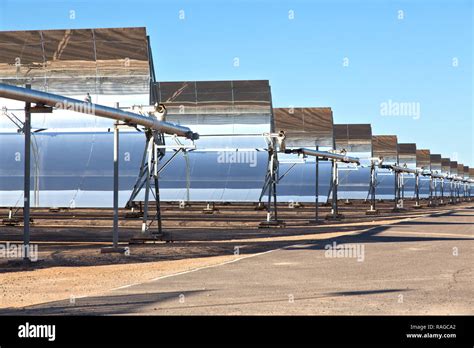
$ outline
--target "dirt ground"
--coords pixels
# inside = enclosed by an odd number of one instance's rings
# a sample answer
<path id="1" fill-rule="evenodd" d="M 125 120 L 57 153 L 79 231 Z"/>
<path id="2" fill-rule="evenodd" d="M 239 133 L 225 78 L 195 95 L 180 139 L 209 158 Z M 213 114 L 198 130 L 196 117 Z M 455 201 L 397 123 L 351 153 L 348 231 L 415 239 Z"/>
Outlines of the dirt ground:
<path id="1" fill-rule="evenodd" d="M 28 265 L 0 259 L 0 308 L 20 307 L 52 301 L 68 299 L 72 302 L 77 298 L 99 294 L 109 290 L 151 280 L 160 277 L 220 264 L 258 253 L 291 245 L 357 233 L 382 224 L 391 224 L 412 217 L 433 213 L 431 209 L 398 216 L 383 216 L 360 219 L 355 218 L 333 224 L 309 225 L 305 222 L 293 223 L 286 228 L 260 229 L 250 226 L 248 220 L 235 221 L 235 226 L 220 227 L 218 219 L 224 224 L 229 221 L 225 216 L 210 218 L 200 226 L 198 222 L 194 222 L 192 228 L 165 224 L 174 242 L 162 242 L 139 244 L 128 244 L 127 240 L 138 233 L 136 226 L 121 226 L 121 246 L 129 248 L 126 254 L 101 253 L 100 248 L 110 245 L 110 229 L 100 223 L 70 218 L 57 220 L 53 228 L 50 221 L 36 222 L 32 230 L 32 243 L 38 245 L 38 261 Z M 15 227 L 0 227 L 0 243 L 21 241 L 21 226 Z M 290 211 L 286 216 L 299 214 L 307 219 L 305 213 Z M 306 214 L 313 214 L 309 208 Z M 85 227 L 75 227 L 81 223 Z M 242 216 L 249 217 L 245 211 Z M 448 210 L 450 206 L 441 209 Z"/>

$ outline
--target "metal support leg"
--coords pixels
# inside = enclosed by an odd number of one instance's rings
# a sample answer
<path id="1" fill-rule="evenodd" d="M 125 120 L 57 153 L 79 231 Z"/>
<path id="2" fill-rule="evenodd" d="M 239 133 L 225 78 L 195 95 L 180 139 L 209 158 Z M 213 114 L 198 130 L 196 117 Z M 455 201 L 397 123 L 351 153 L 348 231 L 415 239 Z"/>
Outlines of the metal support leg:
<path id="1" fill-rule="evenodd" d="M 277 194 L 276 183 L 276 179 L 275 177 L 272 184 L 273 186 L 273 197 L 274 215 L 274 219 L 278 224 L 278 217 L 277 200 Z"/>
<path id="2" fill-rule="evenodd" d="M 405 186 L 404 175 L 405 174 L 401 173 L 400 178 L 401 183 L 400 184 L 401 193 L 400 204 L 400 209 L 404 209 L 404 196 L 405 192 L 404 190 Z"/>
<path id="3" fill-rule="evenodd" d="M 371 165 L 371 171 L 370 192 L 370 201 L 371 201 L 370 205 L 370 209 L 366 211 L 366 215 L 376 215 L 380 212 L 376 209 L 376 174 L 375 165 L 373 162 Z"/>
<path id="4" fill-rule="evenodd" d="M 114 210 L 113 217 L 113 247 L 116 248 L 118 247 L 119 233 L 118 229 L 119 209 L 118 205 L 119 187 L 119 130 L 116 123 L 115 125 L 114 130 L 114 179 L 113 206 Z"/>
<path id="5" fill-rule="evenodd" d="M 332 163 L 332 204 L 331 213 L 325 217 L 327 218 L 325 219 L 332 220 L 339 220 L 343 218 L 344 218 L 342 214 L 339 214 L 338 209 L 338 170 L 337 161 L 333 160 Z"/>
<path id="6" fill-rule="evenodd" d="M 150 182 L 152 174 L 153 168 L 154 141 L 153 136 L 149 135 L 150 141 L 148 142 L 147 155 L 147 164 L 145 174 L 146 174 L 145 183 L 145 190 L 144 209 L 142 225 L 142 231 L 141 229 L 142 234 L 146 234 L 148 229 L 147 223 L 148 219 L 149 205 L 149 196 L 151 183 Z"/>
<path id="7" fill-rule="evenodd" d="M 454 200 L 454 186 L 453 181 L 450 181 L 450 198 L 449 202 L 450 204 L 454 204 L 455 203 Z"/>
<path id="8" fill-rule="evenodd" d="M 333 218 L 337 218 L 338 212 L 338 175 L 337 162 L 333 160 L 332 164 L 333 168 L 332 172 L 332 176 L 333 186 L 332 184 L 333 189 L 332 202 L 332 207 L 331 211 L 332 215 Z"/>
<path id="9" fill-rule="evenodd" d="M 145 187 L 145 192 L 144 207 L 142 224 L 142 228 L 141 231 L 144 235 L 147 231 L 147 225 L 148 215 L 149 203 L 148 205 L 149 200 L 150 182 L 150 177 L 149 168 L 148 166 L 146 170 Z"/>
<path id="10" fill-rule="evenodd" d="M 118 227 L 119 219 L 119 158 L 119 124 L 115 122 L 114 129 L 114 137 L 113 141 L 114 145 L 113 152 L 114 167 L 113 174 L 113 214 L 112 247 L 107 247 L 101 248 L 101 253 L 123 253 L 125 250 L 125 248 L 119 248 L 118 244 L 119 240 L 119 225 Z M 118 108 L 118 104 L 116 107 Z"/>
<path id="11" fill-rule="evenodd" d="M 403 173 L 395 171 L 395 199 L 393 212 L 399 212 L 404 211 L 403 203 L 404 191 L 404 180 Z"/>
<path id="12" fill-rule="evenodd" d="M 157 231 L 158 235 L 162 235 L 163 233 L 162 227 L 161 208 L 160 196 L 159 187 L 159 181 L 158 176 L 157 174 L 154 178 L 155 194 L 156 214 L 157 214 L 156 219 L 157 217 Z"/>
<path id="13" fill-rule="evenodd" d="M 399 183 L 398 172 L 395 171 L 394 174 L 394 206 L 393 210 L 397 210 L 398 209 L 399 191 Z"/>
<path id="14" fill-rule="evenodd" d="M 429 197 L 429 201 L 428 205 L 429 207 L 433 207 L 436 206 L 435 200 L 436 196 L 436 191 L 435 182 L 433 178 L 433 177 L 430 178 Z"/>
<path id="15" fill-rule="evenodd" d="M 149 136 L 146 136 L 146 141 L 142 158 L 138 177 L 136 182 L 134 186 L 130 197 L 125 206 L 130 209 L 134 209 L 134 201 L 136 197 L 143 187 L 146 181 L 144 177 L 147 172 L 147 157 L 150 138 Z M 135 212 L 132 214 L 130 214 L 130 217 L 137 217 L 141 214 L 136 214 Z"/>
<path id="16" fill-rule="evenodd" d="M 30 261 L 30 174 L 31 146 L 31 113 L 30 111 L 31 105 L 28 101 L 25 105 L 24 139 L 24 191 L 23 214 L 24 225 L 23 232 L 23 244 L 24 252 L 23 256 L 25 261 Z M 31 85 L 26 85 L 26 89 L 31 89 Z"/>
<path id="17" fill-rule="evenodd" d="M 266 222 L 269 223 L 271 222 L 272 218 L 271 204 L 272 194 L 273 185 L 272 183 L 273 179 L 273 175 L 271 173 L 270 178 L 270 182 L 268 188 L 268 194 L 267 209 L 267 213 Z"/>
<path id="18" fill-rule="evenodd" d="M 191 183 L 190 174 L 190 166 L 189 155 L 187 151 L 183 151 L 183 156 L 185 160 L 186 168 L 186 200 L 185 207 L 190 207 L 190 187 Z"/>
<path id="19" fill-rule="evenodd" d="M 462 201 L 462 194 L 461 196 L 462 185 L 460 182 L 458 185 L 458 199 L 459 197 L 458 202 L 461 203 Z"/>
<path id="20" fill-rule="evenodd" d="M 268 191 L 267 207 L 267 214 L 266 221 L 261 222 L 258 226 L 262 228 L 273 227 L 284 227 L 286 223 L 278 220 L 277 209 L 277 198 L 276 187 L 278 179 L 278 162 L 277 155 L 275 149 L 274 139 L 271 139 L 269 144 L 268 153 L 269 154 L 268 161 L 268 166 L 264 186 L 260 196 L 259 205 L 266 191 Z M 272 207 L 272 197 L 273 199 L 273 210 Z"/>
<path id="21" fill-rule="evenodd" d="M 315 183 L 315 223 L 318 223 L 319 219 L 319 157 L 316 157 L 315 162 L 316 160 L 316 164 Z M 316 145 L 316 151 L 320 150 L 319 149 L 319 146 Z"/>
<path id="22" fill-rule="evenodd" d="M 460 201 L 460 186 L 458 182 L 457 181 L 455 188 L 457 189 L 455 190 L 456 196 L 456 203 L 459 203 Z"/>
<path id="23" fill-rule="evenodd" d="M 417 174 L 419 173 L 415 174 L 415 204 L 414 208 L 421 208 L 419 196 L 419 174 Z"/>
<path id="24" fill-rule="evenodd" d="M 146 130 L 147 142 L 146 152 L 145 153 L 142 162 L 142 166 L 140 170 L 140 176 L 135 185 L 134 190 L 135 191 L 129 202 L 133 199 L 132 198 L 137 196 L 143 186 L 145 190 L 145 195 L 143 205 L 143 217 L 141 231 L 141 236 L 132 238 L 131 242 L 141 242 L 145 240 L 156 240 L 157 236 L 163 237 L 163 232 L 161 210 L 161 205 L 159 187 L 159 173 L 162 169 L 159 169 L 159 164 L 165 153 L 160 146 L 164 144 L 164 138 L 163 134 L 155 131 Z M 150 208 L 150 192 L 152 188 L 153 184 L 153 189 L 152 193 L 155 198 L 156 212 L 155 218 L 148 223 Z M 156 232 L 150 232 L 150 227 L 156 218 L 157 224 L 157 228 Z"/>
<path id="25" fill-rule="evenodd" d="M 311 223 L 318 224 L 319 222 L 319 158 L 317 155 L 315 158 L 315 219 L 309 221 L 310 225 Z M 318 151 L 320 146 L 316 145 L 315 147 L 316 151 Z"/>
<path id="26" fill-rule="evenodd" d="M 439 187 L 440 193 L 440 198 L 439 203 L 440 205 L 444 205 L 444 179 L 441 179 L 440 184 L 440 189 Z"/>

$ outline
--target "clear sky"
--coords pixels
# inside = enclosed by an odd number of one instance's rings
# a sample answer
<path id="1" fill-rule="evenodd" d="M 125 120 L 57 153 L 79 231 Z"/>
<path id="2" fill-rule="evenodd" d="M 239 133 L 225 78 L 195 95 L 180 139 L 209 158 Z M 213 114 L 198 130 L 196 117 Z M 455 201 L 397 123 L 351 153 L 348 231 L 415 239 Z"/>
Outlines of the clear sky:
<path id="1" fill-rule="evenodd" d="M 473 167 L 473 9 L 472 0 L 335 1 L 221 0 L 155 1 L 85 0 L 69 1 L 49 0 L 37 1 L 15 0 L 0 0 L 0 30 L 11 30 L 108 27 L 145 26 L 150 36 L 158 81 L 191 80 L 270 79 L 274 106 L 329 106 L 333 108 L 335 123 L 372 123 L 373 134 L 397 134 L 400 142 L 416 142 L 418 148 L 425 148 Z"/>

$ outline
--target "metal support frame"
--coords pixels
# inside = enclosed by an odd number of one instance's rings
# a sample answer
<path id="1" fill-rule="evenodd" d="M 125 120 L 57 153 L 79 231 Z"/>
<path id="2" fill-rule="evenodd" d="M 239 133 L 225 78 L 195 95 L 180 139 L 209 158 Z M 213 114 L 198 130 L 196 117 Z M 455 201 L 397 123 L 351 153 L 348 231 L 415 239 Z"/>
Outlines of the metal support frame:
<path id="1" fill-rule="evenodd" d="M 370 209 L 366 211 L 366 215 L 375 215 L 379 214 L 379 212 L 376 208 L 376 188 L 377 184 L 376 171 L 376 166 L 375 161 L 372 160 L 371 164 L 370 183 L 368 196 L 370 196 Z"/>
<path id="2" fill-rule="evenodd" d="M 399 174 L 396 170 L 394 173 L 394 210 L 398 209 L 399 190 Z"/>
<path id="3" fill-rule="evenodd" d="M 435 179 L 432 175 L 430 178 L 429 195 L 429 197 L 428 206 L 431 207 L 437 206 L 436 191 L 436 177 Z"/>
<path id="4" fill-rule="evenodd" d="M 315 217 L 314 221 L 309 221 L 316 224 L 320 223 L 319 222 L 319 156 L 316 156 L 315 159 Z M 316 151 L 319 151 L 319 147 L 316 142 L 315 147 Z"/>
<path id="5" fill-rule="evenodd" d="M 188 151 L 185 149 L 182 150 L 184 160 L 185 160 L 186 180 L 186 198 L 185 207 L 190 207 L 190 190 L 191 186 L 190 167 L 190 163 Z"/>
<path id="6" fill-rule="evenodd" d="M 347 156 L 344 150 L 339 153 L 323 151 L 319 151 L 319 148 L 316 144 L 316 150 L 306 148 L 290 149 L 285 149 L 284 153 L 294 153 L 306 156 L 314 156 L 316 159 L 316 214 L 316 220 L 318 219 L 319 187 L 319 158 L 332 161 L 332 178 L 328 195 L 328 201 L 332 191 L 333 195 L 332 203 L 333 209 L 331 214 L 326 217 L 326 219 L 340 219 L 344 217 L 338 213 L 337 204 L 337 195 L 338 175 L 337 162 L 352 163 L 360 164 L 359 158 Z"/>
<path id="7" fill-rule="evenodd" d="M 315 156 L 315 212 L 314 210 L 315 215 L 314 220 L 310 220 L 308 224 L 318 224 L 320 223 L 319 216 L 319 166 L 320 156 Z M 316 141 L 315 144 L 315 149 L 316 153 L 319 152 L 319 147 Z"/>
<path id="8" fill-rule="evenodd" d="M 24 182 L 23 217 L 24 222 L 23 231 L 23 244 L 24 252 L 23 256 L 25 261 L 30 261 L 30 174 L 31 146 L 31 102 L 25 102 L 25 120 L 23 128 L 24 134 Z M 26 85 L 26 89 L 31 89 L 31 85 Z"/>
<path id="9" fill-rule="evenodd" d="M 195 146 L 187 146 L 182 143 L 176 138 L 174 138 L 175 142 L 177 143 L 178 149 L 164 165 L 159 169 L 159 173 L 168 165 L 179 152 L 182 152 L 183 157 L 185 162 L 186 184 L 186 200 L 180 201 L 179 208 L 183 209 L 191 207 L 190 200 L 191 178 L 190 173 L 191 169 L 190 166 L 189 151 L 195 150 Z"/>
<path id="10" fill-rule="evenodd" d="M 23 219 L 23 260 L 26 262 L 30 262 L 30 210 L 31 202 L 30 198 L 31 178 L 31 144 L 32 146 L 31 137 L 32 134 L 31 129 L 31 115 L 34 113 L 52 113 L 52 108 L 37 102 L 33 107 L 31 101 L 25 101 L 25 120 L 23 125 L 24 141 L 24 174 Z M 27 84 L 25 87 L 26 90 L 31 90 L 31 85 Z"/>
<path id="11" fill-rule="evenodd" d="M 457 181 L 453 180 L 453 204 L 457 204 L 458 202 L 458 185 Z"/>
<path id="12" fill-rule="evenodd" d="M 415 174 L 415 200 L 416 200 L 414 208 L 420 208 L 419 197 L 419 179 L 420 171 L 416 169 L 411 169 L 404 166 L 393 165 L 388 167 L 395 171 L 394 207 L 393 212 L 400 212 L 405 210 L 404 205 L 404 193 L 405 195 L 404 187 L 405 189 L 404 173 L 411 174 Z M 387 167 L 386 165 L 382 167 Z"/>
<path id="13" fill-rule="evenodd" d="M 462 201 L 461 196 L 461 183 L 458 181 L 456 181 L 456 189 L 457 203 L 460 203 Z"/>
<path id="14" fill-rule="evenodd" d="M 113 197 L 113 207 L 114 211 L 113 216 L 113 247 L 116 248 L 118 247 L 119 233 L 118 229 L 119 211 L 118 201 L 119 199 L 119 129 L 117 123 L 115 123 L 114 128 L 114 150 L 113 154 L 114 166 L 114 180 L 113 184 L 114 188 Z"/>
<path id="15" fill-rule="evenodd" d="M 179 145 L 175 146 L 165 146 L 164 134 L 148 130 L 145 133 L 146 139 L 138 176 L 125 207 L 132 210 L 126 214 L 126 218 L 136 218 L 143 217 L 142 232 L 146 232 L 149 226 L 146 225 L 149 208 L 149 193 L 152 185 L 151 180 L 153 180 L 154 191 L 151 191 L 157 202 L 157 210 L 160 206 L 159 183 L 159 176 L 177 156 L 180 152 L 187 153 L 187 149 L 193 149 L 196 147 L 183 145 L 175 139 Z M 176 149 L 171 156 L 163 165 L 159 166 L 161 160 L 164 156 L 167 148 Z M 145 198 L 143 203 L 134 201 L 143 188 L 145 188 Z M 158 234 L 162 234 L 162 224 L 160 210 L 157 213 L 157 221 L 159 230 Z M 187 164 L 187 172 L 189 172 L 189 167 Z M 135 211 L 138 205 L 139 211 Z M 183 200 L 183 207 L 186 205 Z M 153 150 L 153 142 L 155 145 Z"/>
<path id="16" fill-rule="evenodd" d="M 454 204 L 455 202 L 455 197 L 454 190 L 455 190 L 454 186 L 455 184 L 453 180 L 451 178 L 450 183 L 450 197 L 449 202 L 450 204 Z"/>
<path id="17" fill-rule="evenodd" d="M 440 182 L 441 183 L 440 188 L 440 198 L 439 205 L 443 205 L 445 204 L 444 201 L 444 179 L 441 179 Z"/>
<path id="18" fill-rule="evenodd" d="M 419 182 L 420 178 L 420 174 L 417 172 L 415 175 L 415 204 L 414 208 L 421 208 L 420 202 L 419 191 L 420 184 Z"/>
<path id="19" fill-rule="evenodd" d="M 282 227 L 285 225 L 283 221 L 278 220 L 277 197 L 276 189 L 279 178 L 278 175 L 279 167 L 276 139 L 269 135 L 266 139 L 268 144 L 268 164 L 264 184 L 259 199 L 259 207 L 265 194 L 267 194 L 268 198 L 266 207 L 267 213 L 266 221 L 260 223 L 259 227 Z"/>
<path id="20" fill-rule="evenodd" d="M 160 204 L 159 183 L 159 172 L 158 168 L 160 161 L 165 156 L 165 150 L 159 146 L 165 146 L 164 134 L 160 132 L 149 129 L 145 129 L 146 142 L 137 180 L 132 190 L 131 195 L 125 207 L 130 208 L 134 207 L 134 201 L 144 186 L 145 188 L 145 196 L 143 206 L 143 215 L 141 231 L 143 235 L 150 235 L 155 236 L 163 234 Z M 155 198 L 156 210 L 156 214 L 153 220 L 148 224 L 150 194 L 150 190 Z M 154 233 L 149 233 L 149 228 L 155 219 L 157 222 L 157 231 Z M 165 166 L 170 162 L 168 161 L 164 166 Z M 172 156 L 174 157 L 178 151 Z"/>
<path id="21" fill-rule="evenodd" d="M 171 134 L 194 140 L 199 139 L 199 134 L 192 132 L 189 128 L 174 124 L 165 122 L 166 108 L 162 104 L 153 106 L 153 110 L 146 115 L 123 111 L 117 108 L 113 108 L 67 97 L 35 90 L 31 90 L 31 84 L 23 88 L 0 83 L 0 97 L 16 100 L 25 101 L 25 123 L 24 127 L 25 141 L 24 206 L 24 237 L 25 259 L 29 259 L 29 239 L 30 205 L 30 182 L 31 112 L 46 113 L 52 112 L 53 107 L 84 113 L 116 120 L 138 129 L 138 125 L 145 127 L 147 136 L 147 145 L 153 144 L 148 147 L 148 164 L 145 171 L 143 161 L 140 170 L 139 180 L 146 174 L 145 182 L 147 187 L 146 196 L 147 203 L 145 207 L 143 230 L 147 230 L 146 221 L 148 210 L 148 200 L 150 181 L 154 181 L 158 228 L 158 234 L 162 233 L 158 179 L 158 162 L 164 155 L 165 149 L 158 150 L 157 145 L 164 145 L 164 134 Z M 140 190 L 136 191 L 138 184 L 133 188 L 136 195 Z M 35 107 L 31 108 L 31 103 L 36 103 Z M 117 134 L 117 147 L 118 145 L 118 132 Z"/>
<path id="22" fill-rule="evenodd" d="M 315 223 L 319 223 L 319 157 L 316 157 L 315 162 L 316 160 L 315 169 Z M 320 150 L 318 145 L 316 145 L 316 146 L 316 151 Z"/>
<path id="23" fill-rule="evenodd" d="M 403 173 L 397 170 L 395 170 L 395 176 L 394 174 L 395 179 L 394 198 L 394 207 L 393 211 L 398 212 L 404 210 L 404 198 L 403 200 L 404 194 L 403 195 L 404 189 L 404 182 Z"/>
<path id="24" fill-rule="evenodd" d="M 119 134 L 120 126 L 124 126 L 117 121 L 114 123 L 113 134 L 113 199 L 113 218 L 112 241 L 112 247 L 105 247 L 101 248 L 101 253 L 124 253 L 126 249 L 118 247 L 119 239 Z M 116 109 L 120 108 L 117 102 Z"/>
<path id="25" fill-rule="evenodd" d="M 332 199 L 331 202 L 331 212 L 326 217 L 327 220 L 339 220 L 344 218 L 343 214 L 339 214 L 338 207 L 338 185 L 339 181 L 338 170 L 338 164 L 337 160 L 333 159 L 332 158 L 331 181 L 331 189 L 330 187 Z"/>
<path id="26" fill-rule="evenodd" d="M 400 176 L 401 184 L 400 182 L 401 188 L 401 208 L 404 209 L 405 185 L 405 179 L 403 171 Z"/>

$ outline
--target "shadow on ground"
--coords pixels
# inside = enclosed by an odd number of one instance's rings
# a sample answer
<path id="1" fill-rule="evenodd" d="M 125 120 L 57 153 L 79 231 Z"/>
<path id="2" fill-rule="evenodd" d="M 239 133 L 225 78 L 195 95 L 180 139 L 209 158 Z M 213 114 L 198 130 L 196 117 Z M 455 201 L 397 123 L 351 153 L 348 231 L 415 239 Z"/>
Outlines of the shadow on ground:
<path id="1" fill-rule="evenodd" d="M 232 306 L 255 305 L 266 303 L 283 303 L 288 302 L 288 298 L 284 297 L 265 299 L 254 299 L 247 301 L 237 301 L 218 303 L 212 303 L 200 305 L 189 305 L 185 300 L 180 303 L 180 299 L 184 299 L 207 292 L 211 292 L 214 290 L 191 290 L 193 291 L 148 293 L 138 293 L 122 295 L 108 295 L 82 298 L 76 299 L 74 303 L 68 300 L 56 301 L 46 303 L 17 309 L 12 308 L 0 309 L 0 315 L 116 315 L 142 313 L 144 308 L 154 312 L 159 315 L 161 310 L 177 310 L 181 309 L 225 307 Z M 344 296 L 360 296 L 389 293 L 397 293 L 409 291 L 411 289 L 381 289 L 375 290 L 347 291 L 324 293 L 318 295 L 302 297 L 298 297 L 298 300 L 307 300 L 329 298 Z M 177 304 L 173 306 L 169 306 L 169 302 Z M 167 307 L 163 307 L 164 303 L 168 303 Z"/>

